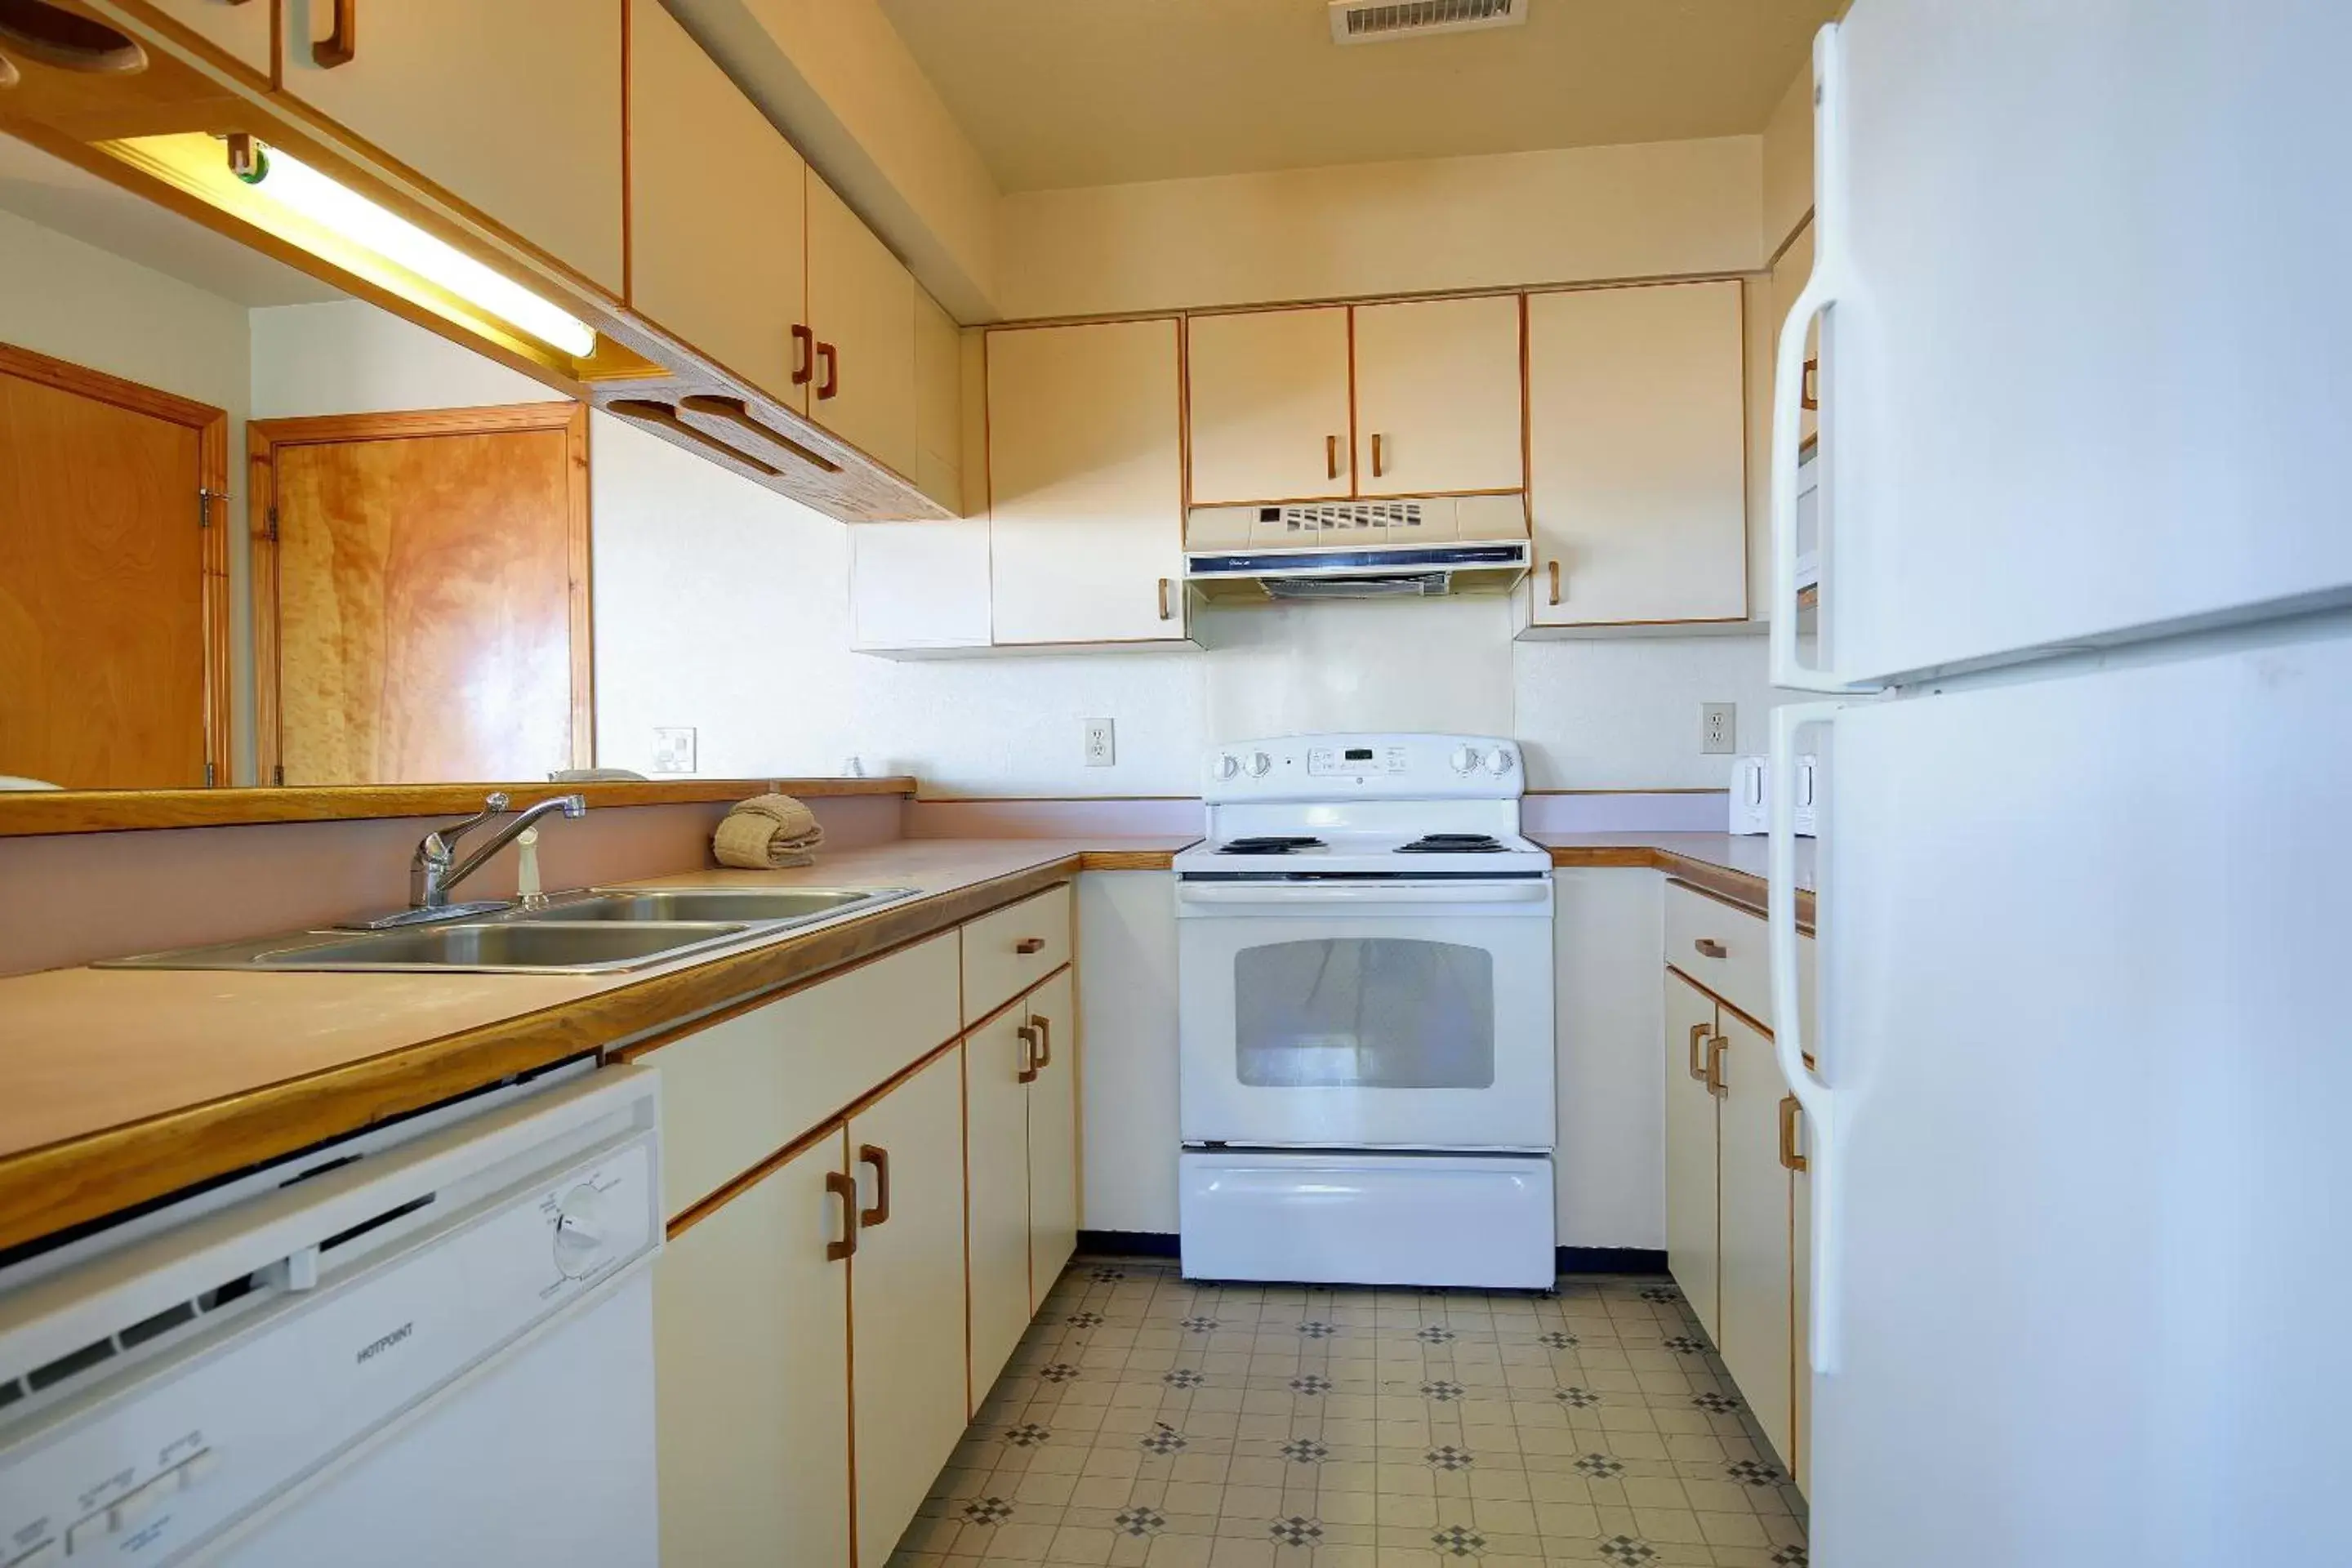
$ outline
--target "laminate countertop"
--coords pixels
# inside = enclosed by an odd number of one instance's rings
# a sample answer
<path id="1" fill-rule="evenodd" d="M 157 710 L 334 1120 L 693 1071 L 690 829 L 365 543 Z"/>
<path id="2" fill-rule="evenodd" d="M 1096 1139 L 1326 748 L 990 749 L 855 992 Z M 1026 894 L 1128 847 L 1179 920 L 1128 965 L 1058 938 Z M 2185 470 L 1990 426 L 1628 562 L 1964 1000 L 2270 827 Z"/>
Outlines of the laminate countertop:
<path id="1" fill-rule="evenodd" d="M 1765 837 L 1713 833 L 1537 833 L 1528 837 L 1550 850 L 1554 867 L 1603 866 L 1654 868 L 1762 916 L 1766 911 L 1768 841 Z M 1812 928 L 1815 915 L 1815 844 L 1802 837 L 1796 844 L 1797 918 L 1801 927 Z"/>
<path id="2" fill-rule="evenodd" d="M 614 1046 L 751 994 L 793 984 L 946 929 L 1087 869 L 1163 869 L 1188 837 L 1118 839 L 899 840 L 823 857 L 814 868 L 772 872 L 700 870 L 644 880 L 639 886 L 823 886 L 918 889 L 918 895 L 835 925 L 630 973 L 598 974 L 383 973 L 62 969 L 0 980 L 0 1249 L 42 1237 L 572 1056 Z"/>

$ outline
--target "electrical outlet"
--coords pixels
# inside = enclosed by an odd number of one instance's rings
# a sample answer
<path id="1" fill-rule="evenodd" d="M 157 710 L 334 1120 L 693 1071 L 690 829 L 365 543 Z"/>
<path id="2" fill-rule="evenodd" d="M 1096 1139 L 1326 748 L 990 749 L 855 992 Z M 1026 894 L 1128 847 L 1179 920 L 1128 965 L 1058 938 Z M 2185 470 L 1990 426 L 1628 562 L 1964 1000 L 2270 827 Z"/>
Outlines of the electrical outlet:
<path id="1" fill-rule="evenodd" d="M 1108 767 L 1115 764 L 1115 722 L 1109 717 L 1084 720 L 1083 750 L 1085 765 L 1091 767 Z"/>
<path id="2" fill-rule="evenodd" d="M 1730 702 L 1704 702 L 1702 706 L 1701 734 L 1701 755 L 1733 754 L 1737 750 L 1737 704 Z"/>
<path id="3" fill-rule="evenodd" d="M 697 770 L 697 730 L 692 727 L 656 727 L 651 772 L 658 773 L 694 773 Z"/>

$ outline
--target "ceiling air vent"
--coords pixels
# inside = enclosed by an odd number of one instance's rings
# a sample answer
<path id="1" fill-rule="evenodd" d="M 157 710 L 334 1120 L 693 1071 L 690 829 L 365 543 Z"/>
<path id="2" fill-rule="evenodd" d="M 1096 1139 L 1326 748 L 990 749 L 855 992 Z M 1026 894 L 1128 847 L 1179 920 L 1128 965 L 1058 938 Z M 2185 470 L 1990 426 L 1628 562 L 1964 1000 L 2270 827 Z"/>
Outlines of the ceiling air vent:
<path id="1" fill-rule="evenodd" d="M 1328 14 L 1334 40 L 1344 45 L 1523 24 L 1530 0 L 1396 0 L 1392 3 L 1377 3 L 1373 0 L 1329 0 Z"/>

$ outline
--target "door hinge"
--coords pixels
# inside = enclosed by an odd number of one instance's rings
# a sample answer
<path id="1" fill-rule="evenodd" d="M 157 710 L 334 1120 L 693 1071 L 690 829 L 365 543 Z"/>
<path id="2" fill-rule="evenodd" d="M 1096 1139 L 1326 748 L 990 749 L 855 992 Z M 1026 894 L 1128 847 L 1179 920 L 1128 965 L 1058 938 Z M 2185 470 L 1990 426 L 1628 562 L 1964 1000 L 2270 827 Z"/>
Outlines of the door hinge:
<path id="1" fill-rule="evenodd" d="M 274 505 L 268 509 L 267 515 L 267 527 L 263 536 L 268 542 L 276 542 L 279 541 L 279 510 Z"/>
<path id="2" fill-rule="evenodd" d="M 273 766 L 273 783 L 276 786 L 283 787 L 285 784 L 284 769 L 282 763 Z"/>
<path id="3" fill-rule="evenodd" d="M 199 529 L 209 529 L 213 524 L 213 502 L 229 499 L 230 492 L 211 490 L 207 488 L 199 488 Z"/>
<path id="4" fill-rule="evenodd" d="M 215 787 L 215 765 L 210 760 L 205 763 L 204 774 L 205 787 L 209 788 Z"/>

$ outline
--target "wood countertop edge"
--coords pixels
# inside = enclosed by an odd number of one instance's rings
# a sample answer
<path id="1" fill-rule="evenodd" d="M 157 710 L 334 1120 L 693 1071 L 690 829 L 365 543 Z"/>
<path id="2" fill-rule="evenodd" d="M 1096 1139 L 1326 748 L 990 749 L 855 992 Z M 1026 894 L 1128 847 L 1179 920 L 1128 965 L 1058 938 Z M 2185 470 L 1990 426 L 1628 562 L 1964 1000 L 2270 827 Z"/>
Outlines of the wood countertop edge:
<path id="1" fill-rule="evenodd" d="M 1585 846 L 1553 846 L 1549 851 L 1554 868 L 1602 867 L 1655 868 L 1675 876 L 1760 917 L 1767 915 L 1768 883 L 1762 878 L 1656 847 L 1628 844 Z M 1797 896 L 1797 922 L 1809 935 L 1816 924 L 1816 894 L 1801 889 Z"/>
<path id="2" fill-rule="evenodd" d="M 272 1160 L 568 1058 L 609 1050 L 763 992 L 779 990 L 932 936 L 1088 869 L 1165 869 L 1172 850 L 1078 851 L 881 910 L 859 920 L 664 972 L 585 997 L 432 1038 L 0 1159 L 0 1249 L 31 1241 Z"/>
<path id="3" fill-rule="evenodd" d="M 518 808 L 563 793 L 583 795 L 593 807 L 731 802 L 771 791 L 808 798 L 915 795 L 916 779 L 904 775 L 866 778 L 752 779 L 554 783 L 546 781 L 406 785 L 31 792 L 0 794 L 0 837 L 184 827 L 390 818 L 468 813 L 479 809 L 485 794 L 496 789 L 509 793 Z"/>

